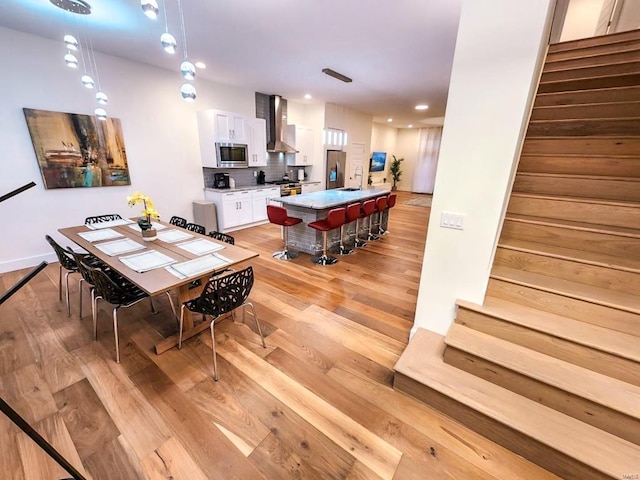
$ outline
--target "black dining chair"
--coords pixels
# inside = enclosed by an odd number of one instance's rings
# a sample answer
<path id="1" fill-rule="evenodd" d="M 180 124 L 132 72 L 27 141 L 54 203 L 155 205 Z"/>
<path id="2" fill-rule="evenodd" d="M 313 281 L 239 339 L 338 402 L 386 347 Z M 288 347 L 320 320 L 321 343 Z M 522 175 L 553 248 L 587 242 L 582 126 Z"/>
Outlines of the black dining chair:
<path id="1" fill-rule="evenodd" d="M 184 310 L 187 309 L 192 312 L 212 317 L 210 328 L 212 343 L 213 366 L 214 372 L 213 377 L 216 382 L 218 377 L 214 330 L 216 320 L 225 314 L 242 307 L 250 307 L 251 313 L 256 323 L 257 330 L 260 336 L 263 348 L 267 348 L 253 304 L 246 301 L 254 283 L 253 268 L 250 266 L 242 270 L 220 277 L 212 277 L 204 288 L 199 297 L 183 303 L 181 307 L 179 326 L 179 339 L 178 348 L 182 347 L 182 341 Z"/>
<path id="2" fill-rule="evenodd" d="M 127 308 L 132 306 L 146 298 L 150 299 L 152 312 L 156 313 L 152 298 L 148 294 L 126 279 L 118 274 L 112 277 L 111 272 L 105 271 L 98 268 L 92 267 L 81 261 L 83 267 L 90 273 L 95 290 L 94 293 L 92 307 L 94 340 L 97 340 L 97 326 L 98 300 L 103 300 L 113 305 L 113 321 L 116 356 L 116 363 L 120 363 L 119 341 L 118 334 L 118 323 L 117 310 L 123 307 Z M 169 300 L 174 317 L 178 317 L 169 292 L 165 292 Z"/>
<path id="3" fill-rule="evenodd" d="M 187 228 L 187 224 L 188 224 L 187 220 L 181 217 L 177 216 L 172 216 L 169 222 L 172 225 L 182 228 Z"/>
<path id="4" fill-rule="evenodd" d="M 54 250 L 58 259 L 59 265 L 59 301 L 62 301 L 62 271 L 64 268 L 67 272 L 65 275 L 65 293 L 68 317 L 71 315 L 70 309 L 69 290 L 69 282 L 68 278 L 71 274 L 79 272 L 79 268 L 71 253 L 66 250 L 57 243 L 53 238 L 45 234 L 45 238 Z"/>
<path id="5" fill-rule="evenodd" d="M 94 268 L 98 268 L 104 271 L 108 271 L 109 267 L 96 257 L 89 253 L 80 253 L 73 251 L 70 247 L 67 251 L 71 254 L 77 265 L 81 276 L 79 283 L 79 318 L 82 318 L 83 301 L 82 303 L 83 282 L 89 286 L 89 290 L 91 298 L 92 316 L 93 312 L 95 287 L 93 283 L 93 278 L 92 274 L 84 265 L 89 265 Z"/>
<path id="6" fill-rule="evenodd" d="M 118 214 L 105 214 L 103 215 L 102 215 L 86 217 L 85 221 L 85 225 L 92 224 L 122 219 L 122 217 Z"/>
<path id="7" fill-rule="evenodd" d="M 209 231 L 208 236 L 216 240 L 224 242 L 233 245 L 235 245 L 235 240 L 233 236 L 223 233 L 215 231 Z"/>
<path id="8" fill-rule="evenodd" d="M 189 231 L 191 231 L 202 235 L 206 235 L 206 230 L 204 226 L 193 223 L 187 223 L 186 227 L 185 228 Z"/>

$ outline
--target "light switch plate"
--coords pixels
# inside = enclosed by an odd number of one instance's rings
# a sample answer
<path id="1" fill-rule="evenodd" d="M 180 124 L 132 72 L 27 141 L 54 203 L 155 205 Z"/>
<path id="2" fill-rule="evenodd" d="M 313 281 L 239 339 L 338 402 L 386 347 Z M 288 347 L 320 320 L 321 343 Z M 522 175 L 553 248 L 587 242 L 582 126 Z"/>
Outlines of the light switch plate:
<path id="1" fill-rule="evenodd" d="M 466 215 L 464 214 L 449 212 L 442 212 L 440 226 L 444 228 L 448 228 L 462 230 L 464 229 L 464 219 Z"/>

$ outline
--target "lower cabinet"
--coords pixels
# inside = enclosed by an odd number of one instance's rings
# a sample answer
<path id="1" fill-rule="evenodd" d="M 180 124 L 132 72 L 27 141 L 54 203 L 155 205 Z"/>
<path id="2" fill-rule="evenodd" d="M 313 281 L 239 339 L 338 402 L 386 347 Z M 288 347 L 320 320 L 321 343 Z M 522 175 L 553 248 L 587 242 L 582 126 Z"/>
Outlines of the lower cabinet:
<path id="1" fill-rule="evenodd" d="M 205 190 L 205 198 L 210 201 L 216 204 L 218 229 L 223 232 L 232 229 L 238 229 L 259 222 L 263 222 L 267 220 L 266 207 L 271 198 L 280 198 L 280 191 L 279 187 L 264 188 L 251 190 L 241 190 L 223 193 L 218 191 L 210 190 Z"/>
<path id="2" fill-rule="evenodd" d="M 322 190 L 321 183 L 319 182 L 311 182 L 309 183 L 303 183 L 302 186 L 302 193 L 309 193 L 318 191 Z"/>

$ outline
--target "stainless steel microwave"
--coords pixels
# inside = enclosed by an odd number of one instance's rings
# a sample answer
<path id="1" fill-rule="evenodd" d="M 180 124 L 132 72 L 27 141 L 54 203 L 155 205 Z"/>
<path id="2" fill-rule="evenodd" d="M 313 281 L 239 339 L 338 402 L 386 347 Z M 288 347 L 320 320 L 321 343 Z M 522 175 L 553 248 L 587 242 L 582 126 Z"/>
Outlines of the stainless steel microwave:
<path id="1" fill-rule="evenodd" d="M 228 143 L 216 143 L 217 168 L 248 168 L 248 147 L 246 144 Z"/>

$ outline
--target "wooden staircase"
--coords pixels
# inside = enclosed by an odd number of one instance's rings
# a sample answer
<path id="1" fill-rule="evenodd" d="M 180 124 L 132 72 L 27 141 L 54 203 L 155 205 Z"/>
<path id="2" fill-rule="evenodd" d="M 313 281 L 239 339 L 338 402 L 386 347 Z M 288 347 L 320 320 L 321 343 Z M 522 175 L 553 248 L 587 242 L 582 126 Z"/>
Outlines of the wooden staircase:
<path id="1" fill-rule="evenodd" d="M 459 300 L 457 318 L 444 339 L 422 329 L 415 335 L 396 367 L 394 387 L 433 405 L 565 479 L 636 478 L 640 475 L 640 31 L 635 31 L 553 45 L 549 50 L 529 125 L 483 306 Z"/>

